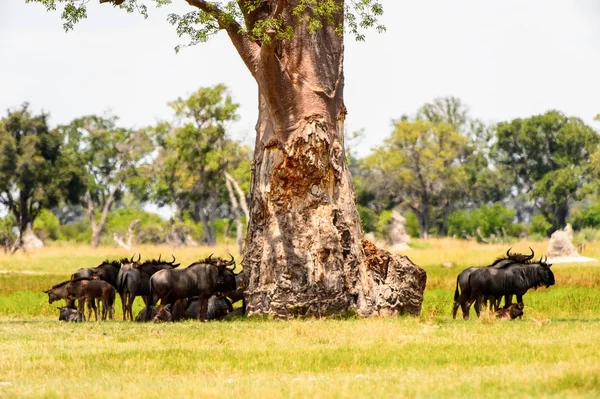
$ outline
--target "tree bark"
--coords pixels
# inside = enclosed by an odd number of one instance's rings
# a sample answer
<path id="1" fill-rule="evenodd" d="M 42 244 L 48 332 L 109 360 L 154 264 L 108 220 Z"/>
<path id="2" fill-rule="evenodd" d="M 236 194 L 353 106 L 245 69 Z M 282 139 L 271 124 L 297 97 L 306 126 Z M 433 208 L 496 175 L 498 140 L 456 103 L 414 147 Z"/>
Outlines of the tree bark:
<path id="1" fill-rule="evenodd" d="M 100 237 L 104 229 L 110 209 L 114 201 L 115 195 L 122 183 L 120 179 L 109 192 L 106 201 L 103 206 L 101 217 L 99 223 L 96 219 L 94 202 L 89 191 L 86 191 L 85 198 L 90 219 L 92 233 L 91 242 L 91 246 L 96 249 L 100 243 Z"/>
<path id="2" fill-rule="evenodd" d="M 419 314 L 426 277 L 425 272 L 405 258 L 380 251 L 363 241 L 352 181 L 346 162 L 343 139 L 343 124 L 346 112 L 343 100 L 343 38 L 331 28 L 324 28 L 311 35 L 303 24 L 291 24 L 297 26 L 293 40 L 281 42 L 271 48 L 263 43 L 253 74 L 259 85 L 259 116 L 253 165 L 250 216 L 243 263 L 247 286 L 245 295 L 249 315 L 267 314 L 279 318 L 302 316 L 324 316 L 353 309 L 363 315 L 408 313 Z M 376 255 L 365 257 L 365 247 Z M 293 19 L 291 12 L 284 19 Z"/>

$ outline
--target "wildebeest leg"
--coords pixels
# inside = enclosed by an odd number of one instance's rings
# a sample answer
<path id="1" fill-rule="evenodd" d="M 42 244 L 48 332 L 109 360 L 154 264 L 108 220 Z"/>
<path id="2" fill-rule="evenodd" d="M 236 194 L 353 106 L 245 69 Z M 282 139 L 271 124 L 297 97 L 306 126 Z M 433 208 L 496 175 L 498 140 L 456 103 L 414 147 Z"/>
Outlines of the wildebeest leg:
<path id="1" fill-rule="evenodd" d="M 504 296 L 505 304 L 504 303 L 504 308 L 509 308 L 512 303 L 512 294 L 508 294 Z"/>
<path id="2" fill-rule="evenodd" d="M 483 295 L 478 295 L 475 300 L 475 310 L 478 317 L 480 317 L 481 313 L 481 309 L 483 301 Z"/>
<path id="3" fill-rule="evenodd" d="M 126 292 L 119 292 L 119 294 L 121 301 L 122 306 L 123 318 L 124 321 L 128 319 L 126 317 L 127 313 L 127 309 L 126 307 L 127 299 L 126 295 L 127 296 Z"/>
<path id="4" fill-rule="evenodd" d="M 130 320 L 133 321 L 133 318 L 132 309 L 135 298 L 135 296 L 130 293 L 129 296 L 127 303 L 127 310 L 129 314 Z"/>
<path id="5" fill-rule="evenodd" d="M 77 308 L 78 318 L 83 320 L 84 321 L 85 321 L 84 310 L 84 304 L 85 302 L 83 298 L 81 297 L 79 298 L 78 299 L 78 304 Z"/>
<path id="6" fill-rule="evenodd" d="M 468 299 L 466 293 L 462 292 L 461 293 L 457 301 L 455 301 L 453 311 L 453 318 L 456 318 L 456 315 L 458 307 L 460 306 L 463 314 L 464 319 L 468 318 L 468 310 L 465 310 L 465 305 Z"/>
<path id="7" fill-rule="evenodd" d="M 202 321 L 206 321 L 207 316 L 208 302 L 208 298 L 206 297 L 201 296 L 198 300 L 199 305 L 198 310 L 198 314 L 197 318 Z"/>
<path id="8" fill-rule="evenodd" d="M 516 294 L 517 304 L 522 304 L 524 307 L 523 299 L 523 295 L 519 294 Z M 522 314 L 518 316 L 520 320 L 522 318 Z"/>

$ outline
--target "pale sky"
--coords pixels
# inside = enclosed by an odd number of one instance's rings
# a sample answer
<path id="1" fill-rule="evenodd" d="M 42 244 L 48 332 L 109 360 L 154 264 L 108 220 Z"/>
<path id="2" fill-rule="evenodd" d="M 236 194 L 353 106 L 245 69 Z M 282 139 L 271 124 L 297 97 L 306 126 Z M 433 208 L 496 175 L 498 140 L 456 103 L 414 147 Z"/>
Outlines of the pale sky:
<path id="1" fill-rule="evenodd" d="M 600 1 L 594 0 L 383 0 L 387 33 L 368 32 L 366 43 L 357 43 L 346 37 L 345 72 L 346 76 L 345 101 L 348 109 L 347 130 L 352 131 L 364 128 L 366 134 L 358 153 L 364 155 L 391 133 L 391 120 L 416 111 L 418 107 L 438 96 L 456 96 L 470 106 L 472 115 L 490 123 L 557 109 L 600 128 L 593 119 L 600 109 Z M 192 9 L 182 0 L 173 0 L 174 6 L 164 9 L 150 9 L 149 20 L 90 0 L 88 18 L 67 34 L 63 30 L 59 12 L 47 13 L 41 4 L 25 4 L 25 0 L 0 0 L 0 116 L 27 100 L 37 112 L 42 109 L 51 112 L 51 125 L 66 123 L 77 117 L 112 110 L 126 127 L 141 127 L 172 117 L 167 102 L 190 93 L 198 88 L 223 82 L 229 87 L 235 100 L 241 104 L 241 119 L 231 127 L 232 136 L 252 145 L 257 114 L 257 88 L 225 34 L 220 34 L 207 43 L 175 53 L 173 47 L 184 42 L 166 21 L 168 12 L 186 12 Z"/>

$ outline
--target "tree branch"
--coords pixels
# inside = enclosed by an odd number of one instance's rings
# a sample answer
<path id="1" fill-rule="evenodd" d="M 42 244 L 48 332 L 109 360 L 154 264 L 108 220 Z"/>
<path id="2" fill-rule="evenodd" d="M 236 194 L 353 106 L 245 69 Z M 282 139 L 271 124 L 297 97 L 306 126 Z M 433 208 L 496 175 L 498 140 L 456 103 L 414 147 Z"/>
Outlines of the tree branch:
<path id="1" fill-rule="evenodd" d="M 225 176 L 227 180 L 227 181 L 232 182 L 231 183 L 235 189 L 240 199 L 240 206 L 244 213 L 246 217 L 246 220 L 249 220 L 249 212 L 245 196 L 239 185 L 235 179 L 230 175 L 226 172 L 225 171 Z"/>
<path id="2" fill-rule="evenodd" d="M 85 194 L 84 199 L 86 202 L 87 208 L 90 218 L 92 229 L 94 231 L 96 227 L 95 209 L 89 190 L 87 190 Z"/>
<path id="3" fill-rule="evenodd" d="M 242 27 L 231 18 L 227 18 L 227 14 L 214 4 L 203 0 L 184 0 L 190 5 L 196 7 L 210 15 L 214 18 L 219 25 L 220 29 L 224 29 L 228 34 L 233 44 L 252 75 L 254 76 L 256 71 L 256 66 L 257 54 L 260 46 L 249 39 L 248 35 L 242 33 Z"/>

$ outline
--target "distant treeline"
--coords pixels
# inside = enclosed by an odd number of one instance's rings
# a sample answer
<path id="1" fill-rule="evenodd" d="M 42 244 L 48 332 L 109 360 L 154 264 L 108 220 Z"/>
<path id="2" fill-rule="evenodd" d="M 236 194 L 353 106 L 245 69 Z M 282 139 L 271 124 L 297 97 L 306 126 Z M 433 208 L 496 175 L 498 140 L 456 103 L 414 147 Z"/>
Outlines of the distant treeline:
<path id="1" fill-rule="evenodd" d="M 352 143 L 349 151 L 350 162 L 354 178 L 358 204 L 365 230 L 383 233 L 392 208 L 399 209 L 407 219 L 407 229 L 411 235 L 425 237 L 429 235 L 474 238 L 481 240 L 500 240 L 526 235 L 545 237 L 570 222 L 576 230 L 600 227 L 600 203 L 597 198 L 600 180 L 600 137 L 597 131 L 580 119 L 552 110 L 540 115 L 500 122 L 489 126 L 471 116 L 466 106 L 457 98 L 450 97 L 436 99 L 420 108 L 414 116 L 403 116 L 395 122 L 390 136 L 367 157 L 360 159 L 352 158 Z M 353 137 L 360 139 L 360 132 Z"/>
<path id="2" fill-rule="evenodd" d="M 115 115 L 90 115 L 75 119 L 67 125 L 49 127 L 47 113 L 34 114 L 27 103 L 9 111 L 0 121 L 0 203 L 8 215 L 0 221 L 0 245 L 17 248 L 29 226 L 44 240 L 61 240 L 107 244 L 117 237 L 124 237 L 134 225 L 137 242 L 183 244 L 195 242 L 211 245 L 224 237 L 239 238 L 248 214 L 244 204 L 249 198 L 251 149 L 227 136 L 228 123 L 237 119 L 238 104 L 234 103 L 226 87 L 221 85 L 198 90 L 187 98 L 179 98 L 169 103 L 173 111 L 173 120 L 140 129 L 121 127 Z M 394 208 L 406 217 L 408 233 L 416 237 L 453 236 L 484 241 L 505 240 L 525 235 L 543 238 L 570 221 L 575 230 L 600 227 L 600 203 L 597 197 L 600 179 L 600 137 L 597 131 L 577 118 L 554 111 L 489 126 L 469 114 L 468 109 L 458 98 L 437 98 L 420 108 L 413 116 L 405 115 L 396 120 L 391 134 L 368 157 L 356 158 L 353 151 L 363 132 L 357 132 L 347 138 L 347 157 L 354 179 L 357 203 L 364 230 L 384 236 Z M 142 210 L 148 204 L 170 207 L 174 212 L 168 221 Z"/>

